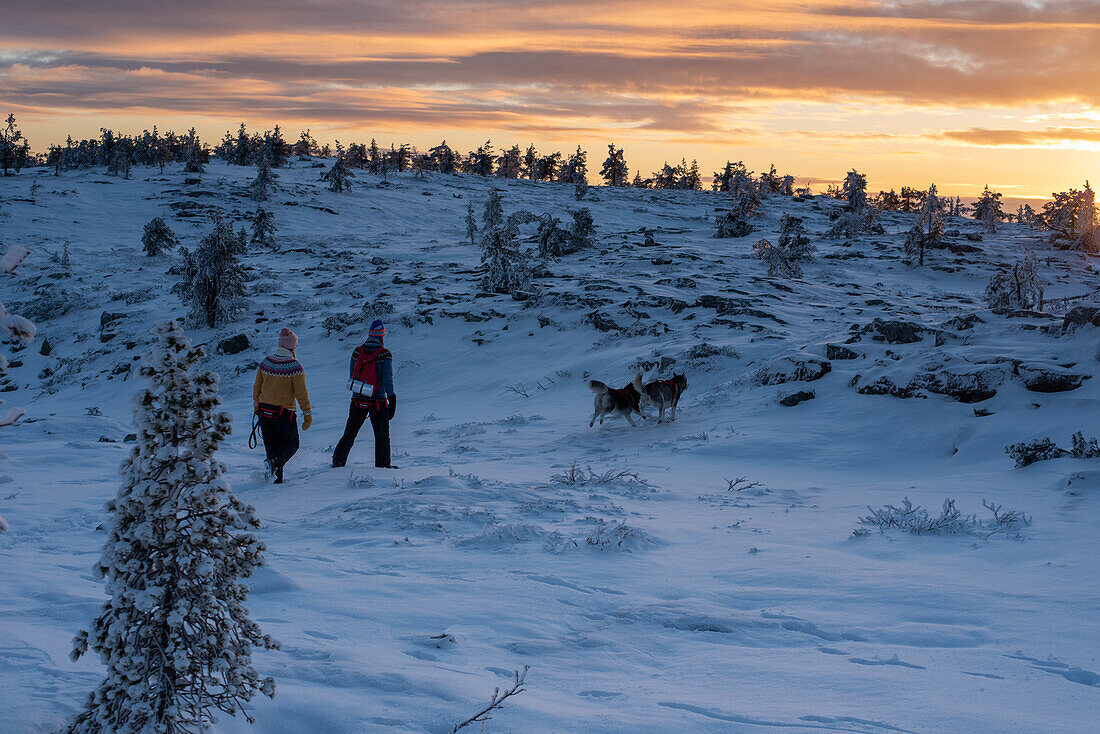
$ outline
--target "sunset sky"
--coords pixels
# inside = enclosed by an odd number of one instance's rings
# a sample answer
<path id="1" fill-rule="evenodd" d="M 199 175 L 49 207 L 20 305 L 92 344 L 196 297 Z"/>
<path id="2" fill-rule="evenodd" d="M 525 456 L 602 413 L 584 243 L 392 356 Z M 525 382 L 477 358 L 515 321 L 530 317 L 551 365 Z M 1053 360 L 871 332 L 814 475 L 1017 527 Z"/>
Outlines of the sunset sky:
<path id="1" fill-rule="evenodd" d="M 309 126 L 318 140 L 409 142 L 423 149 L 444 139 L 464 152 L 490 137 L 497 147 L 534 142 L 540 150 L 586 148 L 591 171 L 597 171 L 610 141 L 624 147 L 630 169 L 650 173 L 667 160 L 698 158 L 705 175 L 729 159 L 742 159 L 756 172 L 774 162 L 778 169 L 814 181 L 836 180 L 851 166 L 867 173 L 873 189 L 937 183 L 942 193 L 972 195 L 987 183 L 1011 197 L 1048 195 L 1093 177 L 1100 155 L 1100 2 L 1036 2 L 977 0 L 966 2 L 756 2 L 689 0 L 485 0 L 480 2 L 305 0 L 190 0 L 186 2 L 0 0 L 0 113 L 14 112 L 36 151 L 72 135 L 92 137 L 104 126 L 134 133 L 152 125 L 180 131 L 193 124 L 213 143 L 241 121 L 260 131 L 279 122 L 290 139 Z"/>

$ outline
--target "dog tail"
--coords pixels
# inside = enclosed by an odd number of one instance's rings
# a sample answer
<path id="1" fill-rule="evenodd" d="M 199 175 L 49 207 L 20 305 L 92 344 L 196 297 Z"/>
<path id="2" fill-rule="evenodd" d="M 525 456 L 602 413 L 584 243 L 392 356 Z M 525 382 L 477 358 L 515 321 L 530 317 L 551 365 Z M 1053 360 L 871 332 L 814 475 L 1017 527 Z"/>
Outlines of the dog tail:
<path id="1" fill-rule="evenodd" d="M 609 392 L 607 385 L 597 380 L 589 380 L 587 384 L 591 391 L 598 394 L 605 394 Z"/>
<path id="2" fill-rule="evenodd" d="M 633 382 L 635 388 L 640 394 L 644 392 L 643 381 L 642 383 L 643 373 L 640 371 L 636 373 Z"/>

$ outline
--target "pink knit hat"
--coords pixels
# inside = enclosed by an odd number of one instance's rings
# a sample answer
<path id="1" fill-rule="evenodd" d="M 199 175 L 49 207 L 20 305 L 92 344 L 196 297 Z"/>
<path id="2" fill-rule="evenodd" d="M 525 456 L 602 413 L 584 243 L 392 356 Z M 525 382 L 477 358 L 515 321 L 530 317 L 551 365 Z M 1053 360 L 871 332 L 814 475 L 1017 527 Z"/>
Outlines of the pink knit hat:
<path id="1" fill-rule="evenodd" d="M 298 344 L 298 339 L 295 333 L 288 328 L 284 327 L 279 334 L 278 342 L 278 346 L 292 351 L 295 350 Z"/>

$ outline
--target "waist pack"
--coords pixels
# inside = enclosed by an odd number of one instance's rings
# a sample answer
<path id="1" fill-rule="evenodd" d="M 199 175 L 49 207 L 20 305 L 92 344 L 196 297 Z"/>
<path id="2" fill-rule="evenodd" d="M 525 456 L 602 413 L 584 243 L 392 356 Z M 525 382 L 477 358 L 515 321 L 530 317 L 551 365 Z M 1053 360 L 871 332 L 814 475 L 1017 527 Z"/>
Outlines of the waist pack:
<path id="1" fill-rule="evenodd" d="M 348 383 L 348 388 L 354 396 L 373 397 L 379 386 L 380 379 L 377 364 L 378 357 L 386 352 L 385 348 L 381 348 L 369 353 L 365 352 L 362 347 L 357 347 L 355 351 L 355 362 Z"/>
<path id="2" fill-rule="evenodd" d="M 293 410 L 280 406 L 260 403 L 256 412 L 262 416 L 271 419 L 278 419 L 293 418 L 295 413 Z"/>

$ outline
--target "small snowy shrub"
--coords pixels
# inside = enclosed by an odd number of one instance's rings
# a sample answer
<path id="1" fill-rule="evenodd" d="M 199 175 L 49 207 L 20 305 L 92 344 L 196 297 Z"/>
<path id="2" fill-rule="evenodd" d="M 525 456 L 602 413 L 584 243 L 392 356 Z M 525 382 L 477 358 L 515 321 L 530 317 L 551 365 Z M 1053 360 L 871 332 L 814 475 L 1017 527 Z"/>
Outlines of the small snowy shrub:
<path id="1" fill-rule="evenodd" d="M 1100 444 L 1096 438 L 1086 439 L 1081 431 L 1073 433 L 1072 440 L 1072 447 L 1069 452 L 1073 457 L 1083 459 L 1096 458 L 1100 458 Z"/>
<path id="2" fill-rule="evenodd" d="M 157 256 L 178 246 L 180 241 L 161 217 L 157 217 L 145 224 L 142 240 L 144 252 L 149 256 Z"/>
<path id="3" fill-rule="evenodd" d="M 630 481 L 648 485 L 648 482 L 635 473 L 628 470 L 608 470 L 601 473 L 596 472 L 590 467 L 586 468 L 580 467 L 575 460 L 566 471 L 552 475 L 550 480 L 556 483 L 572 487 L 608 484 L 618 481 Z"/>
<path id="4" fill-rule="evenodd" d="M 1021 309 L 1042 309 L 1044 290 L 1043 282 L 1038 273 L 1038 266 L 1034 253 L 1027 251 L 1023 260 L 1016 263 L 1008 270 L 998 270 L 991 278 L 987 286 L 985 295 L 988 306 L 992 309 L 1016 310 Z"/>
<path id="5" fill-rule="evenodd" d="M 792 261 L 783 249 L 770 243 L 767 239 L 762 239 L 753 244 L 754 255 L 768 266 L 768 275 L 773 277 L 794 278 L 802 278 L 802 271 L 798 264 Z"/>
<path id="6" fill-rule="evenodd" d="M 754 229 L 747 219 L 755 206 L 753 196 L 745 192 L 738 192 L 734 196 L 730 209 L 716 218 L 716 238 L 737 238 L 746 236 L 751 233 Z"/>
<path id="7" fill-rule="evenodd" d="M 191 344 L 175 321 L 156 326 L 156 342 L 146 355 L 140 374 L 152 383 L 136 399 L 137 444 L 121 468 L 122 482 L 117 497 L 106 506 L 110 515 L 108 537 L 95 573 L 105 581 L 108 598 L 90 630 L 80 632 L 74 640 L 73 660 L 94 649 L 108 670 L 105 678 L 88 699 L 84 709 L 65 730 L 69 734 L 207 733 L 217 711 L 249 717 L 243 706 L 257 693 L 274 696 L 274 679 L 259 677 L 251 662 L 252 648 L 277 649 L 279 643 L 262 633 L 245 606 L 249 589 L 244 582 L 263 561 L 264 544 L 250 531 L 260 526 L 252 508 L 235 497 L 224 478 L 225 467 L 214 454 L 231 429 L 231 415 L 218 411 L 217 377 L 210 372 L 192 372 L 204 352 Z"/>
<path id="8" fill-rule="evenodd" d="M 1005 447 L 1005 453 L 1014 459 L 1016 468 L 1024 467 L 1037 462 L 1066 456 L 1069 452 L 1059 448 L 1048 436 L 1041 439 L 1013 444 Z"/>
<path id="9" fill-rule="evenodd" d="M 628 551 L 649 549 L 656 546 L 656 542 L 644 531 L 628 525 L 624 522 L 608 522 L 598 518 L 593 529 L 586 539 L 587 544 L 602 550 L 621 550 Z"/>
<path id="10" fill-rule="evenodd" d="M 877 528 L 882 533 L 893 528 L 917 535 L 972 535 L 987 539 L 998 534 L 1003 534 L 1007 537 L 1019 538 L 1022 530 L 1031 524 L 1032 519 L 1017 511 L 1004 511 L 1001 506 L 983 501 L 983 505 L 994 516 L 990 519 L 978 519 L 974 514 L 964 515 L 959 511 L 953 499 L 945 499 L 939 515 L 934 516 L 918 505 L 914 505 L 906 496 L 901 506 L 887 505 L 879 509 L 867 508 L 870 514 L 859 518 L 858 523 L 865 528 Z M 865 530 L 858 529 L 852 534 L 857 536 L 866 535 Z"/>
<path id="11" fill-rule="evenodd" d="M 787 255 L 792 262 L 807 260 L 812 260 L 816 249 L 807 236 L 802 218 L 784 214 L 781 220 L 781 231 L 778 245 Z"/>

